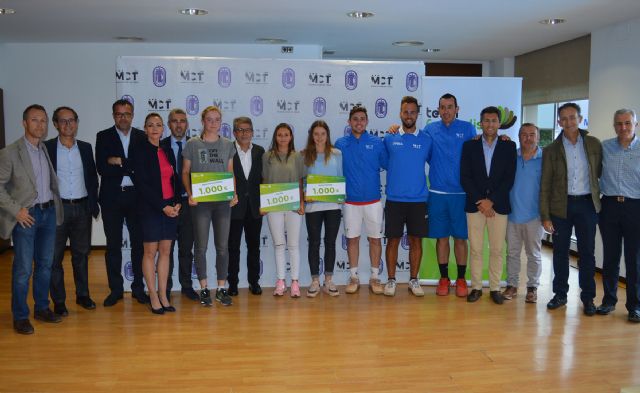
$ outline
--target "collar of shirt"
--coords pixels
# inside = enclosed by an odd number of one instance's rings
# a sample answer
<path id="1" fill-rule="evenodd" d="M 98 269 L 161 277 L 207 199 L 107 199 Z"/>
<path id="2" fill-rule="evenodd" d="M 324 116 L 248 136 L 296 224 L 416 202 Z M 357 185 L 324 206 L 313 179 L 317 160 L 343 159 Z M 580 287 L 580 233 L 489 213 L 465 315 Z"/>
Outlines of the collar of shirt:
<path id="1" fill-rule="evenodd" d="M 567 147 L 572 147 L 577 146 L 582 144 L 582 136 L 579 132 L 575 146 L 564 134 L 564 132 L 562 132 L 562 137 L 563 145 Z"/>
<path id="2" fill-rule="evenodd" d="M 634 134 L 634 137 L 631 142 L 627 148 L 628 149 L 630 149 L 635 148 L 638 143 L 638 139 L 637 135 Z M 619 142 L 618 141 L 618 146 L 622 149 L 623 149 Z M 617 139 L 616 140 L 617 142 Z"/>
<path id="3" fill-rule="evenodd" d="M 77 141 L 75 138 L 73 145 L 69 148 L 63 144 L 62 143 L 60 139 L 58 137 L 57 142 L 58 142 L 57 145 L 58 148 L 62 148 L 64 149 L 71 150 L 77 148 Z"/>
<path id="4" fill-rule="evenodd" d="M 33 150 L 31 151 L 36 152 L 40 150 L 40 146 L 41 142 L 39 142 L 37 146 L 35 146 L 25 137 L 27 136 L 23 136 L 23 138 L 28 149 Z"/>
<path id="5" fill-rule="evenodd" d="M 535 154 L 529 159 L 534 159 L 541 158 L 542 156 L 542 149 L 538 146 L 537 145 L 536 150 Z M 518 157 L 522 157 L 522 153 L 521 148 L 518 148 L 517 151 L 517 155 Z"/>
<path id="6" fill-rule="evenodd" d="M 254 144 L 250 143 L 248 150 L 245 152 L 235 140 L 234 142 L 235 146 L 238 153 L 241 154 L 250 154 L 252 150 L 253 145 Z"/>
<path id="7" fill-rule="evenodd" d="M 485 139 L 484 135 L 481 137 L 483 145 L 490 149 L 493 149 L 495 146 L 497 142 L 498 136 L 494 139 L 492 143 L 490 143 Z"/>
<path id="8" fill-rule="evenodd" d="M 403 128 L 404 127 L 400 127 L 398 131 L 398 134 L 402 136 L 402 135 L 406 134 L 413 135 L 417 135 L 419 131 L 418 130 L 416 127 L 414 130 L 415 131 L 411 133 L 409 132 L 405 132 Z"/>
<path id="9" fill-rule="evenodd" d="M 172 147 L 178 147 L 177 142 L 182 142 L 182 147 L 184 150 L 187 141 L 186 138 L 186 136 L 179 140 L 172 135 L 170 137 L 170 142 Z"/>

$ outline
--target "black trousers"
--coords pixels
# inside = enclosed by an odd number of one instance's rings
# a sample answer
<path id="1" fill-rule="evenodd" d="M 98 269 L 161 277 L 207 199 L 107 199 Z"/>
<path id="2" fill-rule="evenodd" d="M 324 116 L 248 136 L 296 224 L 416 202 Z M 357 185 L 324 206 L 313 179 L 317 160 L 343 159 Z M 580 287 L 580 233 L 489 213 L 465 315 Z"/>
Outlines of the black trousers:
<path id="1" fill-rule="evenodd" d="M 229 255 L 228 281 L 230 286 L 237 286 L 239 281 L 238 277 L 240 268 L 240 248 L 243 230 L 245 235 L 245 241 L 247 248 L 247 270 L 248 268 L 247 279 L 250 284 L 258 284 L 260 276 L 260 236 L 263 218 L 261 217 L 255 219 L 247 209 L 244 219 L 232 219 L 230 225 L 230 229 L 228 245 Z"/>
<path id="2" fill-rule="evenodd" d="M 50 284 L 50 295 L 54 304 L 65 304 L 66 294 L 64 282 L 64 276 L 63 261 L 67 240 L 69 240 L 70 246 L 76 297 L 89 297 L 88 278 L 88 256 L 90 252 L 92 222 L 92 218 L 88 208 L 88 203 L 86 199 L 82 202 L 72 204 L 64 203 L 64 223 L 56 227 L 56 237 Z"/>
<path id="3" fill-rule="evenodd" d="M 167 284 L 167 291 L 171 291 L 173 286 L 172 275 L 174 268 L 174 249 L 177 242 L 178 248 L 178 277 L 182 289 L 192 288 L 193 249 L 194 243 L 194 235 L 191 216 L 192 210 L 186 198 L 181 201 L 181 207 L 178 218 L 177 240 L 173 241 L 171 247 L 169 272 L 169 276 Z"/>
<path id="4" fill-rule="evenodd" d="M 143 251 L 141 231 L 137 209 L 136 193 L 133 187 L 128 187 L 123 191 L 119 191 L 112 195 L 111 200 L 101 203 L 103 224 L 106 240 L 105 260 L 109 287 L 113 294 L 123 294 L 122 259 L 122 248 L 129 246 L 131 250 L 131 261 L 133 277 L 131 287 L 132 293 L 140 293 L 144 291 L 144 286 L 142 268 L 142 259 Z M 126 221 L 130 241 L 129 245 L 123 245 L 123 225 Z"/>
<path id="5" fill-rule="evenodd" d="M 314 212 L 305 214 L 306 224 L 309 239 L 308 254 L 308 260 L 312 277 L 317 277 L 320 273 L 320 250 L 322 226 L 324 225 L 325 230 L 324 243 L 324 273 L 329 275 L 333 273 L 336 256 L 336 240 L 340 225 L 341 219 L 341 209 Z"/>

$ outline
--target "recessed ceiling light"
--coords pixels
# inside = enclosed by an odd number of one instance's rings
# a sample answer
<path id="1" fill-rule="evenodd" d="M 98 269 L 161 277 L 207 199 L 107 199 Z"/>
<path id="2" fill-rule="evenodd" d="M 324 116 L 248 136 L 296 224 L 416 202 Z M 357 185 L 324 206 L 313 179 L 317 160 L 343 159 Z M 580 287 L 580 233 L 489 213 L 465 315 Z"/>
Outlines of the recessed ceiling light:
<path id="1" fill-rule="evenodd" d="M 539 21 L 539 23 L 546 25 L 554 25 L 564 23 L 567 21 L 565 19 L 557 18 L 550 18 L 548 19 L 544 19 Z"/>
<path id="2" fill-rule="evenodd" d="M 289 42 L 285 39 L 277 38 L 258 38 L 254 41 L 256 41 L 256 43 L 273 44 L 283 44 Z"/>
<path id="3" fill-rule="evenodd" d="M 8 15 L 16 13 L 14 9 L 6 8 L 0 8 L 0 15 Z"/>
<path id="4" fill-rule="evenodd" d="M 427 49 L 422 49 L 423 52 L 432 53 L 438 52 L 441 50 L 438 48 L 425 48 Z"/>
<path id="5" fill-rule="evenodd" d="M 420 46 L 424 45 L 424 42 L 420 41 L 395 41 L 397 42 L 393 42 L 392 45 L 401 47 L 405 47 Z"/>
<path id="6" fill-rule="evenodd" d="M 367 18 L 373 17 L 375 14 L 371 12 L 361 11 L 354 11 L 347 13 L 348 18 L 349 17 L 358 19 Z"/>
<path id="7" fill-rule="evenodd" d="M 179 14 L 191 16 L 203 16 L 208 14 L 208 11 L 203 9 L 189 8 L 185 9 L 178 10 Z"/>
<path id="8" fill-rule="evenodd" d="M 118 36 L 113 38 L 119 41 L 130 42 L 140 42 L 144 41 L 144 38 L 140 37 L 132 36 Z"/>

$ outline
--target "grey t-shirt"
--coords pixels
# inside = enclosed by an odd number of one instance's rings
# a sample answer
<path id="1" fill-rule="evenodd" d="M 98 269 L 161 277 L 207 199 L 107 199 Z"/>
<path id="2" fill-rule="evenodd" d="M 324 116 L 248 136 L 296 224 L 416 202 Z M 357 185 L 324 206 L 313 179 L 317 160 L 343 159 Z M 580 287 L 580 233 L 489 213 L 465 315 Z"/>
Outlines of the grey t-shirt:
<path id="1" fill-rule="evenodd" d="M 182 153 L 183 158 L 191 161 L 191 172 L 227 172 L 228 164 L 235 154 L 235 148 L 234 143 L 230 140 L 221 136 L 216 142 L 207 142 L 203 140 L 199 137 L 192 137 L 187 143 Z"/>
<path id="2" fill-rule="evenodd" d="M 279 154 L 280 160 L 275 156 L 271 156 L 271 151 L 266 151 L 263 155 L 263 181 L 265 184 L 298 182 L 301 178 L 305 176 L 305 166 L 301 155 L 297 152 L 292 152 L 287 159 L 286 154 Z"/>

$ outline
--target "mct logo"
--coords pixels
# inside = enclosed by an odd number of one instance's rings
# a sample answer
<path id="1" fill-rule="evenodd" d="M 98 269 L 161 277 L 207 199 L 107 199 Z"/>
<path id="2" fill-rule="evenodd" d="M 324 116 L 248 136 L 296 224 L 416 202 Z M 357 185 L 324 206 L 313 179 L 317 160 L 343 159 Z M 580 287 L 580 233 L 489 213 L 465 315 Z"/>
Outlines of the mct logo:
<path id="1" fill-rule="evenodd" d="M 347 136 L 351 134 L 352 128 L 349 126 L 345 126 L 343 133 L 345 137 L 346 136 Z"/>
<path id="2" fill-rule="evenodd" d="M 191 95 L 187 96 L 185 105 L 186 111 L 188 115 L 195 115 L 199 113 L 199 100 L 197 96 L 195 95 Z"/>
<path id="3" fill-rule="evenodd" d="M 318 97 L 314 99 L 313 104 L 313 112 L 316 117 L 321 117 L 325 115 L 326 113 L 326 100 L 322 97 Z"/>
<path id="4" fill-rule="evenodd" d="M 134 98 L 130 95 L 124 95 L 120 98 L 127 101 L 131 103 L 131 105 L 135 105 L 134 100 Z"/>
<path id="5" fill-rule="evenodd" d="M 265 71 L 266 72 L 245 72 L 245 83 L 250 84 L 267 84 L 267 78 L 269 74 L 269 73 Z"/>
<path id="6" fill-rule="evenodd" d="M 277 111 L 279 112 L 292 113 L 299 113 L 299 108 L 300 102 L 299 100 L 293 101 L 291 101 L 283 99 L 278 99 L 277 102 Z"/>
<path id="7" fill-rule="evenodd" d="M 414 92 L 418 89 L 419 85 L 419 78 L 416 72 L 409 72 L 406 76 L 406 89 L 410 92 Z"/>
<path id="8" fill-rule="evenodd" d="M 140 82 L 138 80 L 139 72 L 136 70 L 131 71 L 127 70 L 116 70 L 115 75 L 116 79 L 116 83 L 136 83 Z"/>
<path id="9" fill-rule="evenodd" d="M 172 100 L 170 98 L 164 99 L 149 98 L 148 101 L 148 105 L 150 110 L 164 111 L 171 110 L 171 104 Z"/>
<path id="10" fill-rule="evenodd" d="M 331 75 L 332 74 L 328 73 L 325 74 L 312 72 L 308 74 L 309 79 L 309 83 L 310 85 L 319 86 L 331 86 Z"/>
<path id="11" fill-rule="evenodd" d="M 127 261 L 124 265 L 123 270 L 125 278 L 129 281 L 133 281 L 134 279 L 134 275 L 131 261 Z"/>
<path id="12" fill-rule="evenodd" d="M 192 260 L 191 271 L 191 277 L 192 279 L 196 279 L 198 278 L 197 273 L 196 266 L 194 260 Z"/>
<path id="13" fill-rule="evenodd" d="M 222 123 L 221 127 L 220 128 L 220 134 L 224 137 L 230 139 L 231 139 L 232 135 L 232 130 L 231 126 L 227 123 Z"/>
<path id="14" fill-rule="evenodd" d="M 202 83 L 204 82 L 204 78 L 205 72 L 203 71 L 182 70 L 180 71 L 181 83 Z"/>
<path id="15" fill-rule="evenodd" d="M 352 70 L 348 70 L 345 74 L 345 88 L 348 90 L 354 90 L 357 88 L 358 84 L 358 75 L 356 71 Z"/>
<path id="16" fill-rule="evenodd" d="M 400 243 L 401 247 L 405 250 L 409 250 L 410 248 L 409 243 L 408 236 L 406 232 L 404 232 Z"/>
<path id="17" fill-rule="evenodd" d="M 260 116 L 263 112 L 264 106 L 263 99 L 259 96 L 253 96 L 250 101 L 250 113 L 254 116 Z"/>
<path id="18" fill-rule="evenodd" d="M 324 261 L 324 260 L 325 259 L 321 258 L 319 260 L 319 275 L 325 274 L 324 273 L 325 266 Z"/>
<path id="19" fill-rule="evenodd" d="M 394 77 L 391 75 L 386 75 L 372 74 L 370 80 L 371 78 L 371 86 L 374 87 L 392 87 L 392 81 Z"/>
<path id="20" fill-rule="evenodd" d="M 341 243 L 343 250 L 347 250 L 348 242 L 347 237 L 343 234 L 341 238 Z"/>
<path id="21" fill-rule="evenodd" d="M 153 84 L 157 87 L 161 87 L 165 86 L 167 81 L 165 68 L 160 66 L 157 66 L 153 69 L 152 74 Z"/>
<path id="22" fill-rule="evenodd" d="M 227 67 L 220 67 L 218 70 L 218 83 L 220 87 L 224 88 L 228 88 L 231 84 L 232 77 L 231 70 Z"/>
<path id="23" fill-rule="evenodd" d="M 359 101 L 354 103 L 349 101 L 344 100 L 339 102 L 339 112 L 342 113 L 349 113 L 351 109 L 355 106 L 362 106 L 362 103 Z"/>
<path id="24" fill-rule="evenodd" d="M 388 105 L 386 100 L 383 98 L 379 98 L 376 100 L 375 107 L 375 114 L 378 118 L 382 118 L 386 117 Z"/>
<path id="25" fill-rule="evenodd" d="M 292 68 L 287 68 L 282 71 L 282 86 L 286 89 L 290 89 L 294 87 L 295 85 L 295 72 Z"/>
<path id="26" fill-rule="evenodd" d="M 226 112 L 235 112 L 235 106 L 238 100 L 234 99 L 223 99 L 213 98 L 212 103 L 213 105 Z"/>

